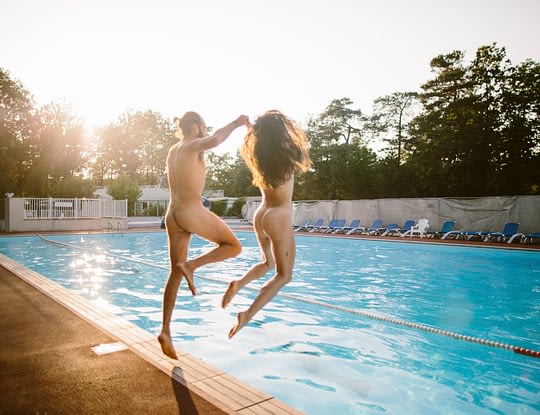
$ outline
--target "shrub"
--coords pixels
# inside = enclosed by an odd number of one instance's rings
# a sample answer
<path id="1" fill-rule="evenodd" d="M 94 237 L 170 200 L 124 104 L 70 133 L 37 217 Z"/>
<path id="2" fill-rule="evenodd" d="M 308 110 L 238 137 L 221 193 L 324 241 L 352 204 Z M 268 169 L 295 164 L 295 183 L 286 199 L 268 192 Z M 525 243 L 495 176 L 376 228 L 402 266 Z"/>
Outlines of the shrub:
<path id="1" fill-rule="evenodd" d="M 242 197 L 243 198 L 238 198 L 234 201 L 232 206 L 228 209 L 227 214 L 227 216 L 234 217 L 241 217 L 242 213 L 241 212 L 244 205 L 246 201 L 246 199 Z"/>
<path id="2" fill-rule="evenodd" d="M 227 205 L 227 200 L 218 200 L 216 201 L 212 201 L 212 204 L 210 210 L 220 217 L 224 217 Z"/>

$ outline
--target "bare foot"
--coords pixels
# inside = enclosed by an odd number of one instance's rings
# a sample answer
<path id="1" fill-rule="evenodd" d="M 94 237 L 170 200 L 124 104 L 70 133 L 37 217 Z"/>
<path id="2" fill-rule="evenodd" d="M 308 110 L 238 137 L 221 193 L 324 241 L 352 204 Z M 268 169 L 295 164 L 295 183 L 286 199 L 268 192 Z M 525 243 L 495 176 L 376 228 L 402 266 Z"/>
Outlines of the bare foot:
<path id="1" fill-rule="evenodd" d="M 228 336 L 230 340 L 241 328 L 243 328 L 249 321 L 247 314 L 247 312 L 240 312 L 237 317 L 237 323 L 233 326 L 229 332 Z"/>
<path id="2" fill-rule="evenodd" d="M 182 273 L 183 275 L 186 279 L 188 286 L 190 290 L 195 297 L 196 293 L 196 288 L 193 279 L 193 272 L 187 263 L 188 262 L 184 262 L 177 265 L 177 266 Z"/>
<path id="3" fill-rule="evenodd" d="M 172 340 L 169 335 L 163 334 L 165 333 L 160 333 L 159 337 L 158 335 L 158 340 L 161 346 L 163 353 L 169 357 L 174 359 L 178 359 Z"/>
<path id="4" fill-rule="evenodd" d="M 224 308 L 229 304 L 232 299 L 236 294 L 239 290 L 241 288 L 238 281 L 231 281 L 228 286 L 227 290 L 223 296 L 221 305 L 223 309 Z"/>

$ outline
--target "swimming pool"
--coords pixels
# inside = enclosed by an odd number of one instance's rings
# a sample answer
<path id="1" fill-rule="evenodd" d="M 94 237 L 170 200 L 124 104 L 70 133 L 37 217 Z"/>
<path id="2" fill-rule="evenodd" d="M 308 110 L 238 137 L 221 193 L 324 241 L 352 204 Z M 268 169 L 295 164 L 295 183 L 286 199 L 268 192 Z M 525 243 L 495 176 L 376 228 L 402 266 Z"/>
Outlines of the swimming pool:
<path id="1" fill-rule="evenodd" d="M 221 297 L 228 281 L 248 269 L 259 257 L 253 233 L 237 233 L 245 248 L 239 258 L 199 269 L 197 284 L 200 294 L 193 299 L 182 286 L 172 325 L 175 343 L 182 349 L 309 414 L 356 414 L 399 413 L 432 414 L 540 414 L 540 359 L 519 355 L 507 350 L 462 340 L 400 324 L 404 322 L 427 326 L 462 335 L 538 350 L 540 345 L 540 252 L 336 238 L 297 236 L 298 256 L 293 280 L 273 302 L 268 305 L 232 340 L 227 340 L 227 332 L 234 322 L 236 313 L 252 301 L 256 291 L 246 290 L 238 294 L 227 311 L 220 308 Z M 55 245 L 33 237 L 0 238 L 0 252 L 155 334 L 159 332 L 161 321 L 162 288 L 167 277 L 168 261 L 165 233 L 150 233 L 50 236 L 46 238 L 82 248 Z M 207 243 L 194 237 L 190 257 L 208 249 Z M 393 322 L 377 320 L 370 317 L 373 313 L 389 317 Z"/>

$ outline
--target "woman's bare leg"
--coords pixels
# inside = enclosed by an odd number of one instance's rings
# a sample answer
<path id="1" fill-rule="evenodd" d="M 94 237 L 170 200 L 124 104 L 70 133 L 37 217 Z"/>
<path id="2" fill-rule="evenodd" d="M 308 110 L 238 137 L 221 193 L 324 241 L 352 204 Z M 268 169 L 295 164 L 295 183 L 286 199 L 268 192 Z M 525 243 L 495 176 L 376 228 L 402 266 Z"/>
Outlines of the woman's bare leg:
<path id="1" fill-rule="evenodd" d="M 262 261 L 251 267 L 242 278 L 230 282 L 226 291 L 222 299 L 222 307 L 225 308 L 230 302 L 237 292 L 253 280 L 260 278 L 266 274 L 270 269 L 274 267 L 274 262 L 271 249 L 271 243 L 269 238 L 264 233 L 259 225 L 257 215 L 257 211 L 255 218 L 255 232 L 262 255 Z"/>
<path id="2" fill-rule="evenodd" d="M 279 214 L 272 217 L 265 218 L 265 232 L 270 238 L 273 257 L 275 262 L 276 269 L 276 273 L 268 282 L 264 284 L 255 300 L 247 310 L 239 313 L 236 324 L 232 327 L 229 333 L 229 338 L 231 338 L 250 321 L 257 312 L 273 299 L 280 289 L 290 281 L 292 277 L 292 273 L 295 257 L 295 243 L 291 228 L 284 226 L 283 221 L 279 219 L 282 215 Z"/>

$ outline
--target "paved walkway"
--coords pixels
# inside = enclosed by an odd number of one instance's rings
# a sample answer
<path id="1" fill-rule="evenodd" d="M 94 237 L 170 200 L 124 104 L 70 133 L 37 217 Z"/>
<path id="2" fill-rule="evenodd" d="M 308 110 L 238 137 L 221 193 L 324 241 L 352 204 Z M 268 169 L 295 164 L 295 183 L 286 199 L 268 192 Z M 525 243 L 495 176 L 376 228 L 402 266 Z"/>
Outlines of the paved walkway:
<path id="1" fill-rule="evenodd" d="M 199 396 L 129 350 L 98 356 L 90 347 L 117 341 L 0 266 L 0 414 L 222 414 L 226 413 Z"/>

